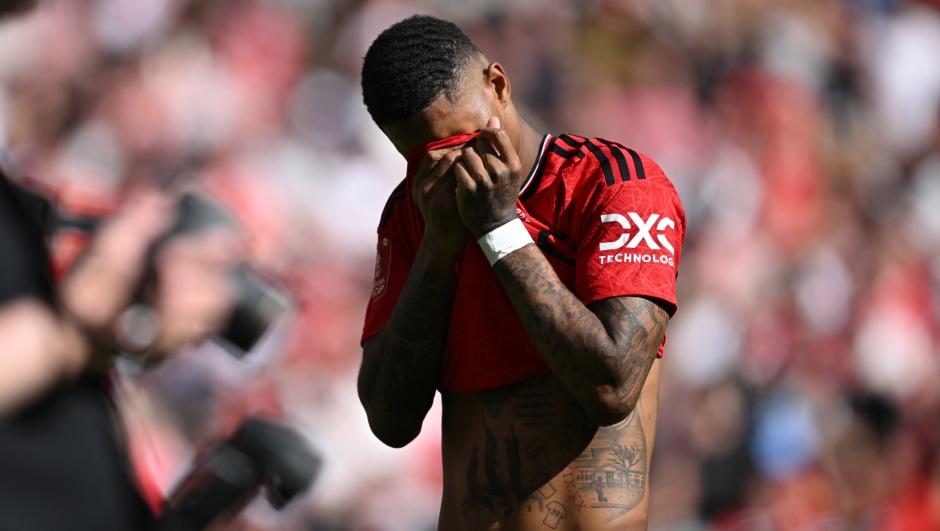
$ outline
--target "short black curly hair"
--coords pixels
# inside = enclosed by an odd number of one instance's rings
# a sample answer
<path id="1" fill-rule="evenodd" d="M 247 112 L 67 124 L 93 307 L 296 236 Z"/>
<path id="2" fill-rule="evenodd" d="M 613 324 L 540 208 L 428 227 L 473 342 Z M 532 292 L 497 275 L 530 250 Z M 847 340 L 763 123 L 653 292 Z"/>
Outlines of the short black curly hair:
<path id="1" fill-rule="evenodd" d="M 415 15 L 390 26 L 373 41 L 364 58 L 361 76 L 364 103 L 373 119 L 379 126 L 391 125 L 408 119 L 425 109 L 442 94 L 452 103 L 459 88 L 459 81 L 465 66 L 482 53 L 463 31 L 454 23 L 425 15 Z"/>

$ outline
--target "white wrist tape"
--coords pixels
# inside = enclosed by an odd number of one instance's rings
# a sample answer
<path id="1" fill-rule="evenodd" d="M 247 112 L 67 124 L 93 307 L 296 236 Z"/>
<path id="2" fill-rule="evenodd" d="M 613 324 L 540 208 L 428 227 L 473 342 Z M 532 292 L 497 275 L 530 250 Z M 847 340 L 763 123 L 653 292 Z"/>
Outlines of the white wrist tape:
<path id="1" fill-rule="evenodd" d="M 491 231 L 478 239 L 478 243 L 489 261 L 491 266 L 504 257 L 514 251 L 530 243 L 534 243 L 532 238 L 526 229 L 521 219 L 517 218 Z"/>

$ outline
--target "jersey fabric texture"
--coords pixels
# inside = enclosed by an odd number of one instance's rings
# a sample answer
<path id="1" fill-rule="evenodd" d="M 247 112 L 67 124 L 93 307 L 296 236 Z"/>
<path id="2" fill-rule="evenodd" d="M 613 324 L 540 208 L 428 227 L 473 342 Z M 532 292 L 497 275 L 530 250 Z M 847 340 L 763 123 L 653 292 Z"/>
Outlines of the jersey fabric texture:
<path id="1" fill-rule="evenodd" d="M 677 309 L 675 284 L 686 226 L 685 214 L 675 189 L 655 161 L 629 148 L 608 140 L 567 135 L 544 136 L 536 164 L 522 186 L 517 202 L 517 212 L 536 244 L 566 286 L 586 305 L 611 297 L 642 296 L 661 300 L 671 316 Z M 551 372 L 525 331 L 503 288 L 476 241 L 470 237 L 457 262 L 452 290 L 452 307 L 438 389 L 469 393 L 496 388 Z M 367 312 L 362 341 L 378 333 L 387 322 L 408 277 L 423 234 L 423 218 L 411 196 L 414 176 L 425 152 L 470 141 L 474 135 L 464 134 L 434 143 L 408 154 L 408 177 L 392 192 L 379 223 L 374 288 Z"/>

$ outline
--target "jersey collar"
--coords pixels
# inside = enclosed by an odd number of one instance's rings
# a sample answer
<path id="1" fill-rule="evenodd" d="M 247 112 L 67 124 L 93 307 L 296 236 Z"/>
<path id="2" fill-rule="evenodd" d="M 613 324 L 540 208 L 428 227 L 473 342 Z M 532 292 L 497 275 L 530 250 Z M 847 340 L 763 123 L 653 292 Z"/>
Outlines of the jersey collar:
<path id="1" fill-rule="evenodd" d="M 517 196 L 522 197 L 525 192 L 533 183 L 535 177 L 541 170 L 549 142 L 551 141 L 551 134 L 545 134 L 541 143 L 537 157 L 532 169 L 523 184 Z"/>

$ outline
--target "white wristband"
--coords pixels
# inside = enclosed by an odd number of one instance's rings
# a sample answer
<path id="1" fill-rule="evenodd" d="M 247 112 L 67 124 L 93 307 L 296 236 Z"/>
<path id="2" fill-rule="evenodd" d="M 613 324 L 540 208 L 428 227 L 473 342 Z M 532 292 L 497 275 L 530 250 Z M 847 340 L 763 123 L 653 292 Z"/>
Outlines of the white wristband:
<path id="1" fill-rule="evenodd" d="M 491 231 L 478 239 L 478 243 L 489 261 L 491 266 L 504 257 L 514 251 L 531 243 L 535 243 L 526 229 L 521 219 L 517 218 Z"/>

